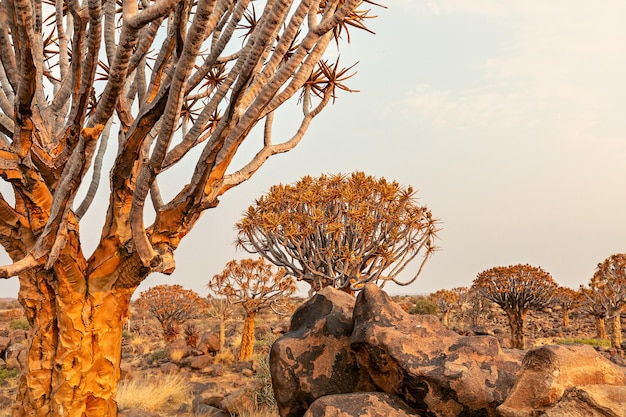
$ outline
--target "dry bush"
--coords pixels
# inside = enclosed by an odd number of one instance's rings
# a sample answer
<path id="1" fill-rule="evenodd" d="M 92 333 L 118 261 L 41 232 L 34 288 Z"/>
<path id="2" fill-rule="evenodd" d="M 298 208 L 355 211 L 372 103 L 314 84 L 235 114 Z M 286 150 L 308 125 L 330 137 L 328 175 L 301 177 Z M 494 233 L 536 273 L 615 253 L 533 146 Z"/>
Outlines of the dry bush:
<path id="1" fill-rule="evenodd" d="M 175 411 L 184 403 L 191 400 L 188 381 L 180 375 L 173 375 L 167 374 L 156 377 L 148 378 L 139 378 L 128 381 L 122 381 L 119 386 L 116 398 L 117 403 L 120 410 L 132 408 L 138 408 L 146 411 L 155 412 L 164 412 Z"/>
<path id="2" fill-rule="evenodd" d="M 130 341 L 130 345 L 134 354 L 143 355 L 149 352 L 151 349 L 150 339 L 144 336 L 138 335 L 134 335 Z"/>
<path id="3" fill-rule="evenodd" d="M 215 362 L 216 364 L 220 364 L 228 366 L 232 365 L 235 361 L 235 356 L 233 352 L 229 349 L 223 349 L 219 351 L 221 352 L 216 353 L 215 358 Z"/>

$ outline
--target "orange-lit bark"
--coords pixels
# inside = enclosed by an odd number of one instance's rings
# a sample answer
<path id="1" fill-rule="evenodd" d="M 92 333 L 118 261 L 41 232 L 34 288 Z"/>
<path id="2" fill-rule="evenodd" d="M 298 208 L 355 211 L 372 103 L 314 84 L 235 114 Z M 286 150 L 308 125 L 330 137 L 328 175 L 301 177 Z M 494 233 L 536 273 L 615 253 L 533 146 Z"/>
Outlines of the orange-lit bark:
<path id="1" fill-rule="evenodd" d="M 255 338 L 254 334 L 255 324 L 255 320 L 256 312 L 248 312 L 245 319 L 240 348 L 237 359 L 240 361 L 246 361 L 250 359 L 253 353 Z"/>
<path id="2" fill-rule="evenodd" d="M 135 282 L 139 269 L 116 268 L 114 274 L 98 279 L 98 269 L 90 271 L 87 264 L 78 251 L 71 252 L 69 248 L 79 248 L 70 241 L 52 270 L 26 273 L 20 276 L 20 300 L 25 309 L 32 327 L 30 332 L 27 365 L 20 378 L 16 403 L 13 408 L 13 417 L 50 416 L 69 416 L 108 417 L 117 415 L 117 407 L 114 398 L 120 373 L 122 329 L 128 316 L 128 308 L 134 286 L 100 287 L 105 281 L 109 283 Z M 134 271 L 132 280 L 119 274 Z M 93 263 L 98 264 L 102 260 L 92 259 Z"/>

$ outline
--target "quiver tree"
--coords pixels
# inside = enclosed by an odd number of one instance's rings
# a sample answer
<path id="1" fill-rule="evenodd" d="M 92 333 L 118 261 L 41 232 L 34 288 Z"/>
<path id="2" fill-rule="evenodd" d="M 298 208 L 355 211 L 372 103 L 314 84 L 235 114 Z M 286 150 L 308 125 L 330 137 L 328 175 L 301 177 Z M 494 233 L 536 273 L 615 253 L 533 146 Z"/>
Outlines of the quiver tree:
<path id="1" fill-rule="evenodd" d="M 272 265 L 265 262 L 262 257 L 256 260 L 251 259 L 233 260 L 227 263 L 225 269 L 210 280 L 207 286 L 213 293 L 226 296 L 231 304 L 240 304 L 245 312 L 245 319 L 241 343 L 237 359 L 241 361 L 249 360 L 253 353 L 255 337 L 254 332 L 256 314 L 263 309 L 270 308 L 277 312 L 287 307 L 285 298 L 293 294 L 296 289 L 296 281 L 291 277 L 287 275 L 285 269 L 281 268 L 275 271 Z"/>
<path id="2" fill-rule="evenodd" d="M 559 286 L 554 293 L 553 303 L 561 308 L 562 316 L 562 324 L 565 328 L 570 326 L 570 314 L 572 310 L 581 306 L 583 301 L 582 294 L 578 291 L 572 289 L 568 287 Z"/>
<path id="3" fill-rule="evenodd" d="M 179 285 L 168 285 L 164 284 L 153 287 L 148 290 L 141 292 L 136 304 L 148 311 L 158 320 L 162 327 L 164 334 L 165 341 L 169 343 L 176 339 L 180 332 L 180 326 L 189 320 L 199 318 L 206 309 L 205 302 L 198 294 L 191 290 L 188 290 Z"/>
<path id="4" fill-rule="evenodd" d="M 444 289 L 441 289 L 431 294 L 430 293 L 430 298 L 437 304 L 441 317 L 442 324 L 447 327 L 449 326 L 449 317 L 451 312 L 454 308 L 458 306 L 459 294 L 453 291 Z"/>
<path id="5" fill-rule="evenodd" d="M 580 287 L 580 292 L 582 300 L 582 309 L 590 315 L 594 320 L 596 332 L 596 338 L 605 340 L 609 340 L 606 329 L 606 319 L 608 315 L 607 306 L 598 301 L 602 298 L 598 292 L 598 289 L 593 287 L 586 287 L 582 284 Z"/>
<path id="6" fill-rule="evenodd" d="M 508 317 L 511 333 L 512 347 L 516 349 L 525 349 L 524 319 L 528 311 L 543 308 L 549 305 L 551 301 L 557 286 L 550 274 L 539 267 L 519 264 L 512 266 L 492 268 L 479 273 L 472 286 L 484 297 L 500 306 Z"/>
<path id="7" fill-rule="evenodd" d="M 216 297 L 211 295 L 207 298 L 208 312 L 211 317 L 216 318 L 219 322 L 219 346 L 220 350 L 224 347 L 225 341 L 225 326 L 227 319 L 233 315 L 234 310 L 233 305 L 227 297 Z"/>
<path id="8" fill-rule="evenodd" d="M 220 195 L 250 178 L 269 157 L 295 148 L 311 123 L 340 90 L 350 90 L 344 83 L 353 73 L 323 57 L 328 46 L 342 45 L 349 27 L 364 29 L 368 12 L 357 9 L 365 0 L 334 0 L 314 1 L 184 0 L 128 1 L 104 0 L 31 2 L 7 0 L 0 3 L 0 176 L 14 193 L 0 196 L 0 241 L 13 263 L 0 268 L 0 278 L 20 277 L 19 297 L 31 325 L 27 366 L 20 378 L 13 416 L 116 416 L 117 408 L 114 399 L 120 372 L 122 330 L 133 290 L 152 272 L 173 273 L 175 251 L 206 209 L 217 206 Z M 276 138 L 271 127 L 284 118 L 293 126 L 294 112 L 282 113 L 283 105 L 301 105 L 299 124 L 283 138 Z M 86 213 L 101 235 L 92 253 L 83 253 L 80 232 L 95 233 L 83 223 Z M 109 172 L 109 204 L 93 204 L 102 172 Z M 256 135 L 257 153 L 239 152 L 241 144 Z M 110 131 L 115 127 L 118 146 L 107 149 Z M 162 195 L 158 185 L 168 178 L 168 192 Z M 230 165 L 237 154 L 240 165 Z"/>
<path id="9" fill-rule="evenodd" d="M 329 285 L 349 292 L 359 290 L 366 282 L 392 281 L 400 285 L 407 285 L 415 281 L 427 260 L 433 253 L 437 229 L 437 223 L 426 206 L 418 205 L 412 187 L 403 188 L 398 183 L 372 177 L 358 171 L 349 175 L 323 175 L 317 178 L 307 176 L 292 185 L 275 185 L 249 207 L 236 227 L 238 231 L 238 246 L 251 253 L 257 253 L 275 265 L 285 268 L 290 275 L 308 283 L 314 292 Z M 407 280 L 400 280 L 399 275 L 412 260 L 421 257 L 416 273 Z"/>
<path id="10" fill-rule="evenodd" d="M 587 289 L 583 287 L 581 291 L 588 301 L 587 309 L 593 316 L 595 312 L 598 316 L 604 313 L 604 319 L 609 319 L 611 324 L 611 346 L 621 350 L 621 345 L 623 341 L 621 323 L 621 313 L 626 303 L 626 254 L 613 254 L 599 264 L 591 280 Z"/>

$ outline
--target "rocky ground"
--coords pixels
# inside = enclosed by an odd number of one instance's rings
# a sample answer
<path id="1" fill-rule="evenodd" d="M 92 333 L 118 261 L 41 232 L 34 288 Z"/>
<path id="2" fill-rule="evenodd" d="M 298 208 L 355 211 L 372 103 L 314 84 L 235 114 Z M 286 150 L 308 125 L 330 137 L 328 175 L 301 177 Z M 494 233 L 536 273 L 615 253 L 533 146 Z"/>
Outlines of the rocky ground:
<path id="1" fill-rule="evenodd" d="M 197 344 L 184 339 L 184 334 L 175 342 L 168 344 L 163 343 L 161 327 L 155 319 L 134 309 L 123 340 L 122 381 L 118 400 L 122 416 L 133 417 L 174 416 L 278 416 L 273 400 L 268 363 L 269 350 L 272 343 L 288 325 L 288 319 L 268 312 L 257 317 L 255 354 L 251 362 L 239 363 L 235 360 L 244 319 L 237 315 L 226 323 L 226 344 L 220 350 L 217 335 L 220 322 L 208 316 L 194 322 L 198 332 Z M 17 385 L 17 374 L 27 334 L 27 323 L 16 300 L 0 300 L 0 417 L 8 416 Z M 592 320 L 583 313 L 572 312 L 570 327 L 563 327 L 561 310 L 548 310 L 529 313 L 526 322 L 528 347 L 549 344 L 562 344 L 576 341 L 600 345 L 595 348 L 615 362 L 623 365 L 623 360 L 617 352 L 608 348 L 605 342 L 594 340 L 595 330 Z M 490 334 L 496 336 L 504 348 L 510 345 L 506 317 L 497 306 L 490 306 L 482 311 L 477 322 L 472 325 L 466 311 L 453 311 L 449 327 L 460 334 Z M 395 296 L 394 300 L 406 311 L 411 311 L 422 298 L 415 296 Z M 304 300 L 295 300 L 296 305 Z"/>

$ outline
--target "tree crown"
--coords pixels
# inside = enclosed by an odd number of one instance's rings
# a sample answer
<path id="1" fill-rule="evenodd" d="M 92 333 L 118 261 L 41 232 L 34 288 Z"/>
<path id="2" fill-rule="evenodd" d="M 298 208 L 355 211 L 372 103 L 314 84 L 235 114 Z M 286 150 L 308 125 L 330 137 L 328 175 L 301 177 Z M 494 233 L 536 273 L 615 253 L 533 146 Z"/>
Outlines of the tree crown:
<path id="1" fill-rule="evenodd" d="M 169 323 L 176 324 L 180 324 L 186 321 L 200 317 L 206 308 L 206 303 L 198 294 L 191 290 L 184 289 L 181 285 L 171 285 L 163 284 L 151 288 L 145 291 L 141 292 L 137 302 L 139 306 L 146 309 L 159 320 L 163 326 Z"/>
<path id="2" fill-rule="evenodd" d="M 473 283 L 473 287 L 477 289 L 482 296 L 495 303 L 508 312 L 517 312 L 524 313 L 530 309 L 542 308 L 548 305 L 551 301 L 557 286 L 550 274 L 539 267 L 531 266 L 527 264 L 519 264 L 511 266 L 501 266 L 492 268 L 479 273 Z"/>
<path id="3" fill-rule="evenodd" d="M 390 280 L 401 285 L 407 285 L 416 279 L 425 262 L 434 253 L 437 228 L 437 221 L 426 207 L 417 204 L 412 187 L 403 188 L 397 183 L 355 172 L 350 175 L 323 175 L 317 178 L 306 176 L 293 185 L 275 185 L 249 208 L 237 225 L 238 233 L 237 245 L 252 253 L 257 253 L 276 265 L 284 268 L 293 276 L 308 283 L 316 290 L 326 286 L 357 290 L 366 282 Z M 419 255 L 423 257 L 418 271 L 414 277 L 405 282 L 398 280 L 398 274 Z"/>
<path id="4" fill-rule="evenodd" d="M 296 289 L 296 283 L 293 277 L 286 275 L 286 271 L 282 268 L 275 271 L 272 265 L 265 262 L 262 257 L 255 260 L 251 259 L 233 260 L 229 262 L 221 273 L 214 275 L 207 285 L 210 291 L 216 294 L 224 295 L 233 304 L 240 304 L 247 313 L 260 311 L 265 308 L 273 308 L 278 310 L 284 307 L 283 299 L 293 294 Z"/>

